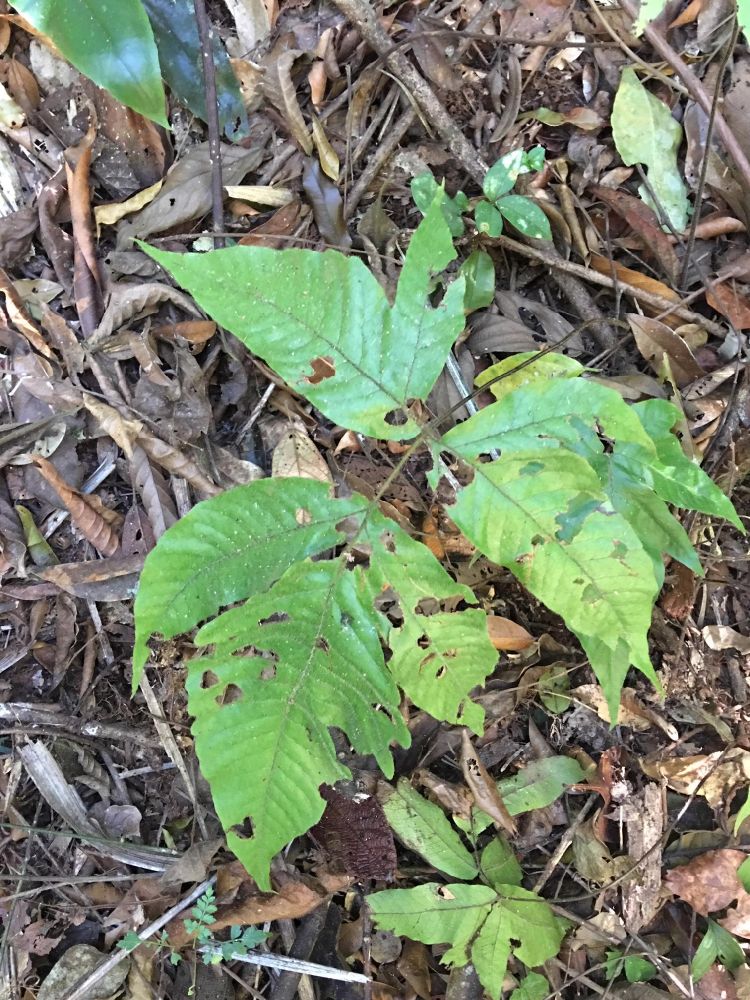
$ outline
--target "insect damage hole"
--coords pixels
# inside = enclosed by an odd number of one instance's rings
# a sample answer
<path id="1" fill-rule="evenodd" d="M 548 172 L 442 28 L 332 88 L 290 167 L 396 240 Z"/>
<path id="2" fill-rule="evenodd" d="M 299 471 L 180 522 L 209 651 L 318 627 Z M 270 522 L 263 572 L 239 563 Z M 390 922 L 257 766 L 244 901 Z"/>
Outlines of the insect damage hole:
<path id="1" fill-rule="evenodd" d="M 312 375 L 305 376 L 304 380 L 309 384 L 316 385 L 336 374 L 334 359 L 329 356 L 320 356 L 312 359 L 310 363 L 312 370 Z"/>

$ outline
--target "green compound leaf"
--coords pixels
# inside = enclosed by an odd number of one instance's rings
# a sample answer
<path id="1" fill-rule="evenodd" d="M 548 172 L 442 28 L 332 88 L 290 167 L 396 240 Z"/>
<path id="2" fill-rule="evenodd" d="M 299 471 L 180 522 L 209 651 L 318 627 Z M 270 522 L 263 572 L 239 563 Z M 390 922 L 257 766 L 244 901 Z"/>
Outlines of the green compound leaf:
<path id="1" fill-rule="evenodd" d="M 135 603 L 136 637 L 133 658 L 135 684 L 148 657 L 148 642 L 153 634 L 169 639 L 196 626 L 223 607 L 268 588 L 293 563 L 345 541 L 345 536 L 336 526 L 344 517 L 365 511 L 368 503 L 361 498 L 331 503 L 327 484 L 291 479 L 263 480 L 248 486 L 241 486 L 197 505 L 166 532 L 146 559 Z"/>
<path id="2" fill-rule="evenodd" d="M 494 1000 L 500 997 L 503 980 L 511 952 L 528 967 L 532 968 L 557 955 L 565 928 L 563 922 L 555 917 L 547 903 L 534 893 L 514 885 L 499 885 L 494 889 L 488 886 L 459 884 L 441 885 L 430 883 L 412 889 L 383 891 L 367 897 L 376 926 L 427 944 L 449 943 L 451 947 L 441 958 L 442 964 L 461 967 L 472 961 L 485 989 Z"/>
<path id="3" fill-rule="evenodd" d="M 14 0 L 13 6 L 39 31 L 50 38 L 60 51 L 78 70 L 127 106 L 166 127 L 165 100 L 157 51 L 152 30 L 141 0 L 23 0 Z"/>
<path id="4" fill-rule="evenodd" d="M 452 876 L 469 881 L 477 877 L 478 869 L 474 859 L 440 807 L 426 799 L 415 790 L 407 779 L 401 778 L 395 789 L 386 785 L 378 794 L 386 816 L 394 832 L 406 847 L 418 854 L 437 870 Z"/>
<path id="5" fill-rule="evenodd" d="M 591 664 L 611 704 L 618 704 L 621 681 L 610 674 L 611 662 L 605 651 L 623 646 L 628 661 L 656 680 L 649 658 L 646 636 L 651 620 L 651 610 L 658 591 L 652 560 L 628 522 L 608 502 L 596 473 L 584 459 L 566 449 L 541 449 L 507 456 L 490 463 L 473 463 L 474 480 L 459 492 L 449 514 L 462 531 L 485 554 L 508 569 L 549 608 L 561 615 L 589 653 Z M 603 649 L 586 644 L 591 635 L 598 637 Z"/>
<path id="6" fill-rule="evenodd" d="M 671 503 L 727 518 L 742 528 L 729 500 L 684 453 L 672 431 L 678 410 L 661 399 L 630 407 L 612 390 L 584 379 L 547 377 L 522 385 L 446 434 L 440 444 L 454 451 L 474 469 L 474 481 L 459 491 L 450 516 L 482 552 L 508 568 L 546 605 L 559 613 L 579 639 L 614 711 L 630 663 L 655 680 L 646 641 L 653 602 L 663 581 L 663 552 L 699 571 L 699 562 L 686 534 L 665 505 Z M 501 458 L 489 464 L 481 458 L 499 449 Z"/>
<path id="7" fill-rule="evenodd" d="M 528 237 L 548 240 L 552 239 L 550 224 L 545 214 L 541 208 L 532 198 L 519 195 L 507 195 L 496 202 L 497 208 L 505 219 L 521 233 Z"/>
<path id="8" fill-rule="evenodd" d="M 197 752 L 227 836 L 227 843 L 263 889 L 271 889 L 268 873 L 271 859 L 282 846 L 317 822 L 325 806 L 317 788 L 350 776 L 340 763 L 328 727 L 335 726 L 343 730 L 358 753 L 373 753 L 385 775 L 393 772 L 388 746 L 393 739 L 407 746 L 410 737 L 398 710 L 401 696 L 386 668 L 378 635 L 377 613 L 361 602 L 364 585 L 362 569 L 346 570 L 339 561 L 318 563 L 305 562 L 295 564 L 271 589 L 224 613 L 199 631 L 196 642 L 215 645 L 212 653 L 189 662 L 188 692 Z M 251 780 L 237 780 L 240 748 Z M 242 828 L 250 820 L 252 836 Z"/>
<path id="9" fill-rule="evenodd" d="M 645 88 L 631 67 L 627 67 L 623 71 L 613 106 L 611 121 L 615 145 L 625 165 L 642 164 L 648 166 L 648 180 L 661 207 L 677 231 L 681 232 L 686 227 L 689 215 L 689 205 L 685 186 L 677 162 L 677 152 L 682 141 L 683 131 L 681 126 L 672 116 L 668 107 Z M 654 205 L 645 186 L 641 185 L 638 190 L 641 198 L 658 212 L 658 207 Z"/>
<path id="10" fill-rule="evenodd" d="M 233 850 L 260 884 L 267 885 L 269 860 L 281 846 L 316 823 L 323 810 L 318 787 L 349 775 L 337 759 L 327 727 L 341 728 L 359 752 L 374 754 L 386 774 L 392 771 L 388 746 L 394 739 L 408 745 L 409 736 L 399 714 L 400 687 L 414 703 L 434 716 L 482 730 L 483 712 L 468 695 L 493 670 L 497 657 L 487 634 L 485 614 L 476 609 L 443 611 L 443 602 L 475 602 L 472 591 L 454 581 L 430 552 L 360 495 L 339 501 L 330 497 L 327 485 L 308 480 L 282 479 L 256 482 L 203 502 L 164 534 L 146 560 L 136 604 L 137 637 L 134 663 L 136 675 L 148 655 L 148 640 L 154 632 L 169 637 L 189 629 L 227 605 L 248 599 L 202 627 L 195 642 L 215 648 L 189 663 L 188 688 L 198 755 Z M 346 557 L 313 563 L 305 559 L 354 540 L 361 566 Z M 237 781 L 238 746 L 252 760 L 253 782 Z M 252 837 L 241 830 L 245 819 L 252 823 Z M 382 647 L 392 651 L 387 667 Z"/>
<path id="11" fill-rule="evenodd" d="M 174 95 L 202 120 L 207 121 L 201 49 L 194 9 L 193 0 L 142 0 L 148 14 L 155 37 L 164 76 Z M 218 36 L 214 34 L 212 48 L 215 70 L 220 127 L 231 141 L 239 139 L 248 134 L 248 123 L 237 80 L 231 68 L 227 54 Z"/>
<path id="12" fill-rule="evenodd" d="M 415 437 L 420 428 L 414 420 L 396 416 L 410 398 L 424 399 L 437 378 L 451 347 L 464 325 L 464 280 L 460 277 L 449 286 L 439 305 L 429 305 L 435 275 L 456 256 L 442 210 L 443 194 L 439 191 L 409 245 L 393 305 L 389 305 L 382 287 L 360 259 L 336 253 L 240 246 L 203 254 L 175 254 L 144 248 L 155 260 L 164 266 L 210 315 L 274 368 L 288 383 L 334 421 L 373 437 L 402 440 Z"/>

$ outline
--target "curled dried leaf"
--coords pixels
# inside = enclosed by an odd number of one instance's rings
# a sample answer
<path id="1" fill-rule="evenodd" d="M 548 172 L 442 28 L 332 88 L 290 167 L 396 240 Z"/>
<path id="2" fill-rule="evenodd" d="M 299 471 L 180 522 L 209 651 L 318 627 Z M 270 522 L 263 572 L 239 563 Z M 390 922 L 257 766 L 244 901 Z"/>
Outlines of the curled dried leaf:
<path id="1" fill-rule="evenodd" d="M 68 485 L 49 460 L 36 455 L 33 460 L 43 477 L 54 489 L 69 512 L 73 522 L 80 532 L 102 555 L 109 556 L 113 555 L 119 547 L 119 540 L 116 529 L 122 522 L 121 515 L 105 506 L 97 496 L 82 494 Z"/>
<path id="2" fill-rule="evenodd" d="M 517 828 L 501 797 L 496 784 L 479 758 L 470 740 L 468 730 L 464 729 L 462 733 L 461 767 L 468 786 L 474 798 L 476 806 L 492 818 L 497 828 L 501 829 L 512 835 L 516 834 Z"/>

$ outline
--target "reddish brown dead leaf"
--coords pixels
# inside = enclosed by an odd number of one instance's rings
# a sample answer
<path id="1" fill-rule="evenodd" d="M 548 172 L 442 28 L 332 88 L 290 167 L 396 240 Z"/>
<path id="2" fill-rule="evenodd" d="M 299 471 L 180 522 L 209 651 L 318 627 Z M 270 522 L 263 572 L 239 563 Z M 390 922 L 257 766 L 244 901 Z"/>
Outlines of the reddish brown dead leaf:
<path id="1" fill-rule="evenodd" d="M 5 271 L 0 268 L 0 292 L 5 296 L 5 306 L 10 320 L 16 330 L 24 336 L 34 349 L 47 358 L 52 358 L 52 351 L 38 328 L 26 312 L 23 302 Z"/>
<path id="2" fill-rule="evenodd" d="M 649 292 L 677 305 L 680 301 L 679 296 L 665 284 L 647 276 L 638 271 L 628 268 L 619 263 L 597 254 L 590 254 L 590 266 L 599 273 L 615 278 L 620 284 Z M 659 314 L 662 321 L 671 325 L 678 326 L 685 321 L 673 314 L 661 316 L 662 309 L 644 303 L 644 311 L 654 315 Z"/>
<path id="3" fill-rule="evenodd" d="M 249 245 L 266 246 L 273 249 L 280 249 L 288 245 L 288 239 L 294 231 L 302 215 L 302 205 L 300 201 L 295 201 L 278 209 L 267 221 L 256 227 L 238 241 L 242 245 Z"/>
<path id="4" fill-rule="evenodd" d="M 667 581 L 659 603 L 665 615 L 677 621 L 681 622 L 686 620 L 691 610 L 695 600 L 695 575 L 694 571 L 674 561 L 670 567 Z"/>
<path id="5" fill-rule="evenodd" d="M 104 556 L 112 556 L 119 547 L 119 539 L 115 528 L 122 523 L 122 516 L 106 507 L 96 496 L 82 494 L 68 485 L 49 461 L 39 456 L 34 456 L 33 461 L 46 481 L 55 489 L 64 505 L 70 513 L 71 519 L 83 536 Z"/>
<path id="6" fill-rule="evenodd" d="M 502 651 L 520 651 L 526 649 L 534 643 L 533 637 L 521 626 L 509 619 L 493 615 L 487 615 L 487 624 L 489 636 L 495 649 Z"/>
<path id="7" fill-rule="evenodd" d="M 483 765 L 471 743 L 468 732 L 465 728 L 462 735 L 461 765 L 463 774 L 477 807 L 489 815 L 497 827 L 512 835 L 516 834 L 517 830 L 516 825 L 504 804 L 496 784 Z"/>
<path id="8" fill-rule="evenodd" d="M 686 864 L 668 872 L 664 879 L 664 885 L 673 893 L 686 902 L 698 913 L 705 916 L 712 912 L 726 908 L 745 891 L 737 875 L 737 869 L 747 856 L 741 851 L 725 849 L 707 852 L 691 860 Z"/>
<path id="9" fill-rule="evenodd" d="M 348 250 L 351 246 L 351 238 L 347 229 L 343 214 L 343 202 L 338 187 L 327 177 L 323 173 L 317 159 L 307 159 L 303 174 L 303 189 L 312 208 L 316 226 L 321 236 L 330 246 Z"/>
<path id="10" fill-rule="evenodd" d="M 674 249 L 667 235 L 663 230 L 653 210 L 640 199 L 630 195 L 621 190 L 616 190 L 595 184 L 590 190 L 625 221 L 631 229 L 643 239 L 644 248 L 649 255 L 668 276 L 673 283 L 677 280 L 679 263 Z"/>
<path id="11" fill-rule="evenodd" d="M 155 336 L 173 342 L 183 340 L 188 342 L 192 348 L 202 348 L 205 343 L 215 335 L 217 328 L 216 323 L 209 320 L 192 320 L 153 327 L 151 333 Z"/>
<path id="12" fill-rule="evenodd" d="M 437 520 L 430 510 L 425 515 L 421 527 L 422 533 L 422 541 L 426 546 L 438 560 L 442 560 L 445 556 L 446 552 L 439 533 Z"/>
<path id="13" fill-rule="evenodd" d="M 79 147 L 66 150 L 65 165 L 73 231 L 74 263 L 73 287 L 78 315 L 84 337 L 88 337 L 94 332 L 104 311 L 102 281 L 96 250 L 95 229 L 91 206 L 91 194 L 89 179 L 93 143 L 96 137 L 93 125 Z"/>
<path id="14" fill-rule="evenodd" d="M 695 21 L 701 12 L 704 6 L 704 0 L 691 0 L 687 7 L 669 24 L 668 28 L 671 29 L 689 24 Z"/>
<path id="15" fill-rule="evenodd" d="M 310 877 L 298 878 L 282 873 L 274 876 L 274 891 L 266 893 L 258 891 L 251 879 L 244 873 L 244 879 L 231 891 L 232 901 L 222 905 L 222 893 L 217 885 L 218 907 L 212 929 L 216 931 L 235 925 L 240 926 L 274 921 L 299 919 L 322 904 L 331 895 L 318 881 Z M 170 940 L 175 948 L 183 947 L 190 939 L 182 919 L 176 918 L 167 928 Z"/>
<path id="16" fill-rule="evenodd" d="M 727 319 L 738 330 L 750 329 L 750 301 L 746 295 L 738 291 L 734 282 L 714 283 L 706 294 L 706 300 L 709 305 Z"/>

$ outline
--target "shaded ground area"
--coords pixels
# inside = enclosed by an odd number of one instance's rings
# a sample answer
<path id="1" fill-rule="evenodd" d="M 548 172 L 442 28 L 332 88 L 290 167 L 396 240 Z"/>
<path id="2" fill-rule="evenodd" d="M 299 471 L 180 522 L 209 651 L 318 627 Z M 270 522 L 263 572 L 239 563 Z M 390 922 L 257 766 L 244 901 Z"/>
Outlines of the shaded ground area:
<path id="1" fill-rule="evenodd" d="M 749 988 L 743 948 L 750 937 L 750 897 L 737 873 L 749 843 L 737 820 L 750 776 L 747 682 L 750 633 L 746 542 L 736 530 L 695 516 L 683 520 L 707 570 L 701 579 L 672 562 L 649 636 L 664 698 L 632 674 L 615 727 L 580 648 L 561 622 L 461 537 L 427 482 L 428 455 L 417 453 L 393 479 L 398 446 L 366 440 L 331 424 L 195 306 L 133 242 L 136 237 L 170 250 L 209 249 L 212 172 L 205 125 L 170 95 L 171 134 L 125 108 L 58 58 L 0 4 L 0 72 L 9 102 L 0 104 L 0 355 L 2 359 L 0 515 L 0 793 L 2 804 L 0 996 L 29 997 L 66 955 L 79 977 L 82 944 L 114 957 L 122 937 L 165 917 L 167 938 L 161 949 L 141 947 L 116 967 L 100 996 L 171 996 L 362 997 L 365 974 L 376 998 L 481 997 L 472 967 L 451 973 L 440 962 L 446 944 L 427 945 L 369 926 L 361 881 L 393 848 L 379 812 L 331 795 L 327 826 L 295 841 L 274 866 L 274 893 L 261 893 L 228 851 L 194 753 L 183 683 L 191 637 L 159 645 L 137 694 L 131 698 L 132 600 L 144 558 L 165 530 L 203 498 L 265 476 L 303 475 L 381 499 L 383 510 L 432 548 L 457 580 L 472 587 L 488 614 L 499 665 L 478 699 L 486 711 L 486 731 L 474 747 L 492 779 L 529 778 L 512 843 L 527 887 L 540 892 L 571 922 L 559 956 L 545 964 L 541 986 L 513 958 L 503 987 L 547 994 L 742 998 Z M 358 253 L 391 292 L 419 215 L 409 184 L 429 171 L 453 194 L 479 199 L 485 168 L 516 147 L 545 149 L 543 169 L 521 176 L 517 189 L 544 209 L 554 241 L 529 240 L 510 225 L 496 238 L 469 227 L 456 241 L 460 261 L 479 248 L 491 256 L 497 277 L 493 303 L 476 311 L 428 402 L 450 425 L 464 418 L 477 375 L 504 357 L 557 344 L 630 401 L 669 397 L 685 413 L 683 444 L 731 496 L 747 521 L 750 444 L 745 330 L 750 326 L 748 228 L 750 61 L 728 2 L 673 3 L 641 38 L 632 35 L 632 5 L 541 0 L 404 3 L 371 16 L 357 0 L 327 6 L 290 0 L 268 9 L 234 1 L 208 8 L 240 84 L 250 131 L 222 144 L 225 239 L 274 248 L 297 246 Z M 413 746 L 395 752 L 396 773 L 459 820 L 472 812 L 459 730 L 405 705 Z M 654 166 L 624 151 L 637 137 L 659 148 L 662 133 L 645 119 L 613 137 L 611 110 L 625 67 L 632 67 L 680 128 L 672 170 L 692 208 L 681 226 L 654 189 Z M 308 977 L 235 961 L 204 967 L 184 918 L 215 876 L 216 910 L 205 945 L 225 940 L 231 927 L 257 927 L 269 936 L 248 946 L 355 973 L 355 981 Z M 397 842 L 397 886 L 442 878 L 414 848 Z M 388 799 L 374 764 L 339 747 L 363 791 Z M 686 971 L 708 928 L 713 949 L 698 983 Z M 561 760 L 577 762 L 587 781 L 554 780 Z M 237 772 L 252 781 L 253 757 L 237 747 Z"/>

